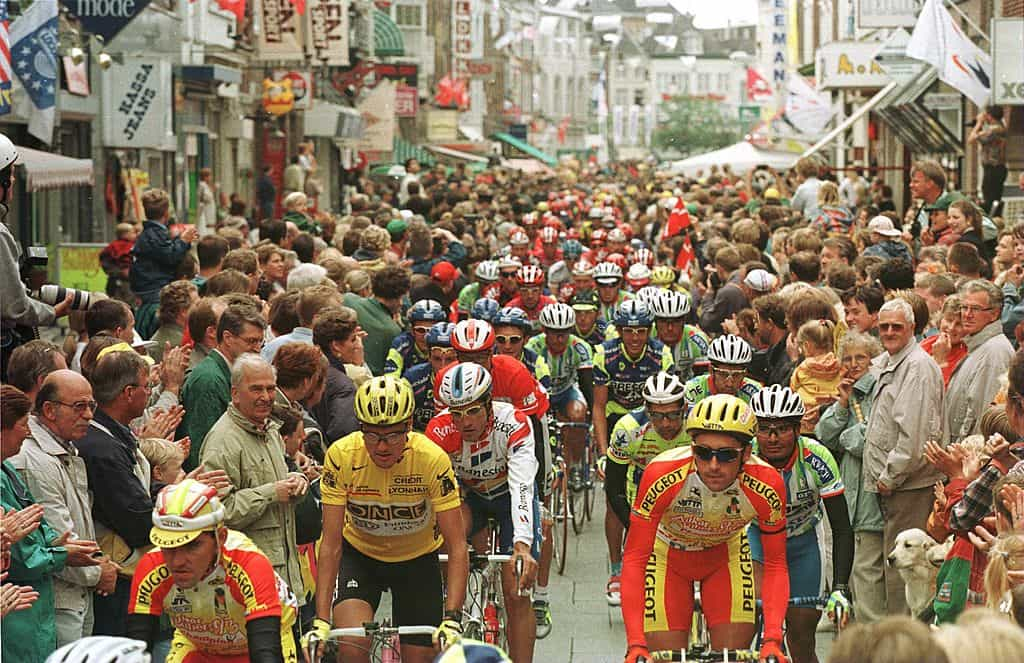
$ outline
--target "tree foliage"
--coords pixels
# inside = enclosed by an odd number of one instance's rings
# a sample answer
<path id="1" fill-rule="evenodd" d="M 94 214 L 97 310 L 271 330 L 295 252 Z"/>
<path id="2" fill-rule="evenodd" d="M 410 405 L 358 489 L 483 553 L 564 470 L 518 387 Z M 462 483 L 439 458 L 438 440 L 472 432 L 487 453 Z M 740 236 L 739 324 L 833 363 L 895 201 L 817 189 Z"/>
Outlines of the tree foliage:
<path id="1" fill-rule="evenodd" d="M 684 96 L 673 96 L 662 102 L 659 108 L 661 118 L 652 138 L 655 149 L 677 151 L 685 156 L 703 153 L 732 145 L 742 139 L 742 128 L 738 118 L 724 113 L 727 108 L 723 102 L 713 99 Z"/>

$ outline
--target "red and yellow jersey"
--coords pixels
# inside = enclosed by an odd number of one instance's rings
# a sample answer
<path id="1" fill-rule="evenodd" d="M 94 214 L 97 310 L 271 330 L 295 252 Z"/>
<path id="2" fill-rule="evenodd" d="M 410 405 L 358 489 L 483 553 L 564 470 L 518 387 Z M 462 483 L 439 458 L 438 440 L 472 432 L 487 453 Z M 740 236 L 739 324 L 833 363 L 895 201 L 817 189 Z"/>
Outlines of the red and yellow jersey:
<path id="1" fill-rule="evenodd" d="M 786 530 L 785 486 L 777 470 L 755 456 L 747 460 L 739 477 L 730 487 L 720 492 L 711 491 L 698 476 L 691 449 L 687 446 L 666 450 L 650 461 L 644 472 L 632 510 L 633 516 L 657 524 L 657 537 L 673 548 L 684 550 L 704 550 L 729 541 L 753 521 L 757 521 L 761 531 L 769 534 Z"/>
<path id="2" fill-rule="evenodd" d="M 201 653 L 220 656 L 243 655 L 248 653 L 246 622 L 265 617 L 280 617 L 283 632 L 290 629 L 296 618 L 297 602 L 287 585 L 274 571 L 269 559 L 242 533 L 230 529 L 219 562 L 212 573 L 191 589 L 183 589 L 176 586 L 159 548 L 143 555 L 133 576 L 128 613 L 157 616 L 166 614 L 180 637 L 187 639 Z"/>
<path id="3" fill-rule="evenodd" d="M 542 416 L 548 411 L 549 399 L 546 390 L 521 361 L 510 356 L 494 354 L 491 360 L 492 392 L 493 399 L 500 402 L 508 402 L 528 416 Z M 441 404 L 440 389 L 445 373 L 457 364 L 453 363 L 442 369 L 437 375 L 434 382 L 435 400 Z"/>
<path id="4" fill-rule="evenodd" d="M 321 486 L 323 504 L 346 507 L 343 535 L 347 541 L 365 555 L 379 561 L 394 562 L 406 561 L 436 550 L 441 546 L 442 538 L 436 519 L 436 513 L 460 507 L 461 502 L 454 472 L 448 454 L 421 433 L 411 432 L 401 459 L 389 469 L 377 468 L 367 451 L 361 432 L 357 431 L 342 438 L 330 446 L 325 458 Z"/>

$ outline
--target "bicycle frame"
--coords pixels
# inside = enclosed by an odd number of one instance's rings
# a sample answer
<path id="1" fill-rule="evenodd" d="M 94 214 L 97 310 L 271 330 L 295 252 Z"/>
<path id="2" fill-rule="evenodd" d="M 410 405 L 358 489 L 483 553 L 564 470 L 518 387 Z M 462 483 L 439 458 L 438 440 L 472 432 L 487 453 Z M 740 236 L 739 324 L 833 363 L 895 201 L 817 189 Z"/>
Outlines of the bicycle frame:
<path id="1" fill-rule="evenodd" d="M 512 556 L 500 554 L 486 555 L 473 552 L 470 556 L 470 571 L 467 587 L 466 603 L 463 607 L 463 637 L 482 640 L 491 644 L 502 646 L 502 641 L 506 636 L 503 622 L 506 615 L 501 574 L 502 565 L 512 560 Z M 441 554 L 438 559 L 443 563 L 447 562 L 447 555 Z M 493 605 L 495 614 L 487 614 Z"/>
<path id="2" fill-rule="evenodd" d="M 365 623 L 360 627 L 342 627 L 329 631 L 327 639 L 323 641 L 311 638 L 306 652 L 311 662 L 321 661 L 323 654 L 322 648 L 326 643 L 346 638 L 370 638 L 370 643 L 367 649 L 372 661 L 382 662 L 385 648 L 394 647 L 391 643 L 394 637 L 414 635 L 433 635 L 436 630 L 435 626 L 422 625 L 414 626 L 392 626 L 386 621 L 382 623 L 372 622 Z M 399 660 L 401 655 L 399 650 L 398 654 Z"/>

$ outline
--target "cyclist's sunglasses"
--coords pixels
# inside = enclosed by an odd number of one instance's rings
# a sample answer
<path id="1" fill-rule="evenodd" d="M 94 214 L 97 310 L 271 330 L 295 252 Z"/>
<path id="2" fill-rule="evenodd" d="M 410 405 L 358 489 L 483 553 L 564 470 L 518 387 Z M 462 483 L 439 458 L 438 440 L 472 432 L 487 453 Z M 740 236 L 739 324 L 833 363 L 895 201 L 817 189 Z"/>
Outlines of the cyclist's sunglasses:
<path id="1" fill-rule="evenodd" d="M 714 449 L 701 445 L 693 444 L 692 448 L 696 456 L 703 461 L 708 462 L 714 458 L 721 464 L 727 464 L 735 462 L 739 459 L 743 450 L 738 448 L 732 448 Z"/>
<path id="2" fill-rule="evenodd" d="M 496 335 L 496 342 L 504 344 L 514 344 L 518 343 L 522 341 L 524 337 L 521 335 Z"/>
<path id="3" fill-rule="evenodd" d="M 449 409 L 453 421 L 459 421 L 466 417 L 475 417 L 480 415 L 485 411 L 489 404 L 476 404 L 463 409 Z"/>

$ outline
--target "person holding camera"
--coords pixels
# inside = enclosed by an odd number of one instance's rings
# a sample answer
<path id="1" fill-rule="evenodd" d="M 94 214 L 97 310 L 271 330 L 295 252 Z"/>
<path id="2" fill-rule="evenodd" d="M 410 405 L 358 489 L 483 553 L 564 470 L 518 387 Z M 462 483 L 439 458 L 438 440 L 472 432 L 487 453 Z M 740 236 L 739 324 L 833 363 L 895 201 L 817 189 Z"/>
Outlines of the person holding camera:
<path id="1" fill-rule="evenodd" d="M 142 301 L 136 312 L 136 329 L 143 338 L 149 338 L 157 329 L 156 310 L 159 303 L 159 293 L 163 287 L 175 279 L 176 270 L 198 234 L 196 226 L 187 226 L 178 237 L 172 238 L 168 226 L 171 220 L 169 196 L 165 190 L 151 189 L 142 194 L 142 202 L 146 218 L 143 228 L 132 249 L 132 265 L 130 271 L 131 288 Z"/>
<path id="2" fill-rule="evenodd" d="M 34 328 L 54 325 L 57 319 L 66 315 L 71 309 L 76 290 L 68 290 L 65 297 L 53 305 L 31 298 L 21 276 L 22 249 L 7 225 L 6 219 L 14 186 L 14 165 L 18 155 L 17 148 L 6 135 L 0 134 L 0 204 L 3 221 L 0 225 L 0 327 L 2 331 L 0 342 L 0 378 L 6 381 L 8 359 L 15 348 L 35 337 Z"/>

